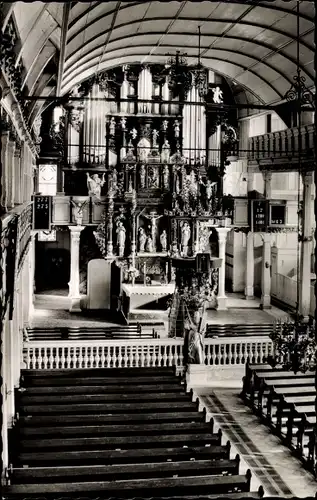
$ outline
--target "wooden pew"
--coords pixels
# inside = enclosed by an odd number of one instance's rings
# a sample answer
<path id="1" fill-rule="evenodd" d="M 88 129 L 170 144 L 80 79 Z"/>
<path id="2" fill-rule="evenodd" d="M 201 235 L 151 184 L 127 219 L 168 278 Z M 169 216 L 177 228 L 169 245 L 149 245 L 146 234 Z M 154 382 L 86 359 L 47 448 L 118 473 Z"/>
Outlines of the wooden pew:
<path id="1" fill-rule="evenodd" d="M 28 416 L 19 415 L 19 421 L 20 425 L 37 427 L 41 426 L 85 424 L 87 425 L 100 424 L 113 424 L 114 419 L 113 415 L 102 415 L 93 413 L 91 414 L 78 414 L 54 415 L 50 414 L 46 415 L 26 415 Z M 184 412 L 180 411 L 159 413 L 154 412 L 130 414 L 116 414 L 115 419 L 116 424 L 141 423 L 154 423 L 154 424 L 162 422 L 205 422 L 206 416 L 206 412 L 204 409 L 202 412 L 194 411 L 188 411 Z"/>
<path id="2" fill-rule="evenodd" d="M 81 449 L 84 450 L 91 449 L 95 450 L 116 449 L 126 449 L 133 448 L 137 449 L 147 447 L 152 448 L 174 446 L 183 446 L 216 445 L 220 445 L 222 435 L 221 428 L 217 433 L 208 432 L 196 433 L 195 431 L 184 434 L 171 435 L 169 434 L 161 434 L 159 439 L 155 436 L 147 435 L 114 436 L 116 435 L 92 437 L 79 437 L 59 439 L 60 438 L 51 438 L 21 439 L 20 446 L 22 450 L 48 450 L 52 449 L 61 450 Z"/>
<path id="3" fill-rule="evenodd" d="M 190 461 L 174 462 L 167 462 L 102 466 L 58 467 L 12 468 L 10 472 L 10 480 L 15 484 L 45 483 L 54 481 L 63 482 L 79 481 L 83 482 L 92 481 L 100 481 L 144 478 L 151 478 L 170 477 L 176 475 L 180 476 L 203 475 L 216 475 L 225 473 L 229 475 L 239 475 L 240 456 L 236 455 L 235 459 Z"/>
<path id="4" fill-rule="evenodd" d="M 34 452 L 19 452 L 16 457 L 16 465 L 40 466 L 77 465 L 97 465 L 118 464 L 155 463 L 164 461 L 168 462 L 177 461 L 202 460 L 230 459 L 230 443 L 228 440 L 227 445 L 175 447 L 146 448 L 134 449 L 128 449 L 76 451 L 43 451 L 37 450 Z"/>
<path id="5" fill-rule="evenodd" d="M 148 403 L 113 403 L 75 404 L 70 405 L 66 404 L 44 405 L 21 405 L 19 410 L 21 415 L 36 415 L 67 414 L 71 413 L 76 414 L 95 413 L 106 414 L 131 413 L 140 412 L 145 413 L 153 411 L 160 412 L 167 412 L 171 410 L 188 411 L 197 411 L 199 403 L 190 401 L 178 402 L 173 401 L 167 402 L 154 402 L 152 401 Z"/>
<path id="6" fill-rule="evenodd" d="M 66 494 L 70 497 L 72 493 L 79 495 L 88 492 L 89 495 L 93 493 L 112 496 L 113 494 L 126 498 L 138 496 L 144 497 L 145 495 L 155 497 L 176 493 L 179 494 L 195 494 L 199 493 L 218 494 L 222 494 L 230 492 L 250 492 L 251 473 L 249 469 L 245 475 L 219 476 L 208 475 L 208 476 L 161 478 L 141 479 L 135 479 L 115 481 L 81 482 L 73 483 L 33 484 L 13 485 L 9 487 L 4 487 L 3 495 L 10 494 L 9 496 L 23 494 L 24 499 L 35 494 L 55 496 L 57 494 Z"/>
<path id="7" fill-rule="evenodd" d="M 137 425 L 131 425 L 123 424 L 119 425 L 112 422 L 107 425 L 80 425 L 66 426 L 42 427 L 36 426 L 30 427 L 24 426 L 20 428 L 19 435 L 26 438 L 33 437 L 38 437 L 43 435 L 47 437 L 70 437 L 75 436 L 79 437 L 86 436 L 96 436 L 101 435 L 105 436 L 116 435 L 125 436 L 140 435 L 146 435 L 150 433 L 151 435 L 172 434 L 181 434 L 193 432 L 198 433 L 202 433 L 213 432 L 213 419 L 210 422 L 197 425 L 197 422 L 179 422 L 165 423 L 157 422 L 149 424 L 140 423 Z"/>

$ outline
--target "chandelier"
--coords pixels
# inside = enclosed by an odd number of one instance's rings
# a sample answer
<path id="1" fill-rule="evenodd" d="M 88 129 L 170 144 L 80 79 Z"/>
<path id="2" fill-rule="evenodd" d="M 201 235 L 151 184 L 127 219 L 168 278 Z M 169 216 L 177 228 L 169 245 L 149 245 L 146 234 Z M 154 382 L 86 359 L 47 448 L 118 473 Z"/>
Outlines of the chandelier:
<path id="1" fill-rule="evenodd" d="M 299 237 L 301 222 L 301 215 L 300 206 L 301 202 L 300 179 L 302 168 L 302 152 L 301 139 L 298 143 L 298 211 L 297 227 L 298 231 L 297 256 L 297 294 L 295 320 L 288 319 L 284 321 L 280 320 L 275 323 L 272 334 L 269 336 L 273 342 L 273 355 L 268 358 L 269 364 L 273 367 L 280 363 L 285 370 L 292 370 L 295 374 L 299 371 L 304 372 L 308 370 L 315 370 L 317 366 L 317 347 L 315 335 L 315 321 L 305 322 L 299 313 L 300 259 L 299 261 L 300 249 L 300 244 L 303 244 L 303 238 Z M 293 79 L 294 81 L 290 89 L 286 92 L 285 97 L 288 102 L 295 102 L 297 110 L 297 125 L 299 138 L 301 133 L 301 115 L 303 107 L 309 105 L 313 108 L 313 95 L 305 85 L 305 77 L 301 75 L 299 54 L 300 42 L 299 21 L 300 17 L 299 12 L 299 2 L 297 2 L 297 72 Z"/>

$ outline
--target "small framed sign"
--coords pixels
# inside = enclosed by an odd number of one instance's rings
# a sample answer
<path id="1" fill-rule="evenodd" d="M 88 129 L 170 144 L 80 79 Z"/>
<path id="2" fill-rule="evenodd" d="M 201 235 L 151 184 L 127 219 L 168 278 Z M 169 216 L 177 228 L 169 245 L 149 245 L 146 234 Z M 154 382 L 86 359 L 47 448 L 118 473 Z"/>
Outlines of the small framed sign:
<path id="1" fill-rule="evenodd" d="M 268 206 L 269 200 L 251 200 L 251 230 L 255 232 L 261 232 L 265 231 L 268 225 Z"/>
<path id="2" fill-rule="evenodd" d="M 34 195 L 33 200 L 34 207 L 33 214 L 33 230 L 43 230 L 50 231 L 51 227 L 51 215 L 52 197 L 45 195 Z"/>
<path id="3" fill-rule="evenodd" d="M 280 202 L 282 203 L 270 203 L 270 213 L 269 224 L 273 226 L 278 226 L 285 225 L 286 221 L 286 206 L 284 202 Z"/>

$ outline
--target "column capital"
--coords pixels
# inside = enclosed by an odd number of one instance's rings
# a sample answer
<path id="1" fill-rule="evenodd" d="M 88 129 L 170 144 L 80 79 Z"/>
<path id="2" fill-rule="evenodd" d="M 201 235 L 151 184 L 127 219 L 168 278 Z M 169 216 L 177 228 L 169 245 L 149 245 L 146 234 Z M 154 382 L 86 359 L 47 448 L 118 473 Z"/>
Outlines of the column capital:
<path id="1" fill-rule="evenodd" d="M 85 226 L 75 225 L 71 226 L 68 226 L 69 229 L 71 233 L 75 238 L 75 235 L 80 235 L 81 231 L 85 228 Z"/>
<path id="2" fill-rule="evenodd" d="M 231 230 L 231 228 L 215 227 L 217 228 L 215 228 L 218 234 L 219 242 L 224 242 L 226 241 L 228 232 L 232 231 Z"/>

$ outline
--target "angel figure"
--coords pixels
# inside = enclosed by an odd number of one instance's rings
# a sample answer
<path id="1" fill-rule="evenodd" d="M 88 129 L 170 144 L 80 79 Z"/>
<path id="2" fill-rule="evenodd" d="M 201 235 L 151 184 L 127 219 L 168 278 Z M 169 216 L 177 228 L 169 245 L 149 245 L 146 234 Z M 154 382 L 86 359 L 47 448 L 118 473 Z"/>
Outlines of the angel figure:
<path id="1" fill-rule="evenodd" d="M 73 206 L 73 211 L 72 211 L 74 219 L 75 219 L 76 223 L 76 225 L 81 226 L 83 222 L 83 211 L 87 203 L 87 199 L 83 202 L 79 202 L 75 203 L 72 199 L 71 202 Z"/>
<path id="2" fill-rule="evenodd" d="M 87 177 L 88 196 L 96 197 L 96 198 L 100 199 L 101 193 L 101 188 L 105 183 L 105 176 L 104 172 L 101 179 L 100 179 L 98 174 L 93 174 L 91 178 L 88 172 L 86 173 Z"/>

